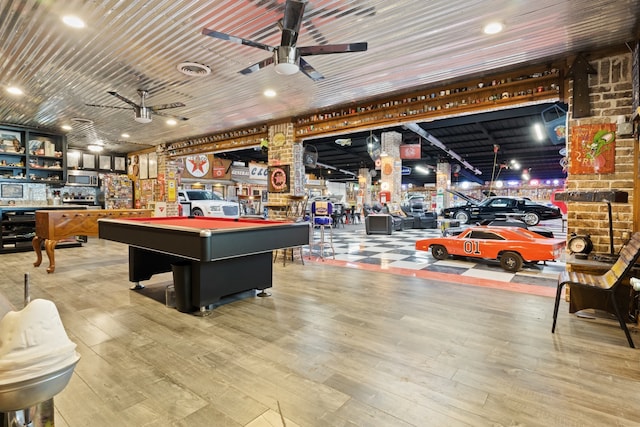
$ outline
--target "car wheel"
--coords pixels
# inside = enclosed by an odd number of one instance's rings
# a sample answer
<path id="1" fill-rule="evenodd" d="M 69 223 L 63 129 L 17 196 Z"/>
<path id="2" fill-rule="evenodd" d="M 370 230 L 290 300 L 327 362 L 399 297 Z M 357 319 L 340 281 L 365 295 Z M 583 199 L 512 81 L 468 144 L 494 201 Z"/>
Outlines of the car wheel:
<path id="1" fill-rule="evenodd" d="M 515 272 L 519 271 L 522 267 L 523 263 L 523 259 L 518 253 L 510 251 L 506 251 L 508 252 L 504 252 L 500 258 L 500 264 L 502 268 L 506 270 L 511 272 Z"/>
<path id="2" fill-rule="evenodd" d="M 528 226 L 533 226 L 537 225 L 540 221 L 540 218 L 538 214 L 534 212 L 529 212 L 524 215 L 523 220 Z"/>
<path id="3" fill-rule="evenodd" d="M 457 211 L 455 215 L 455 219 L 459 221 L 461 225 L 462 224 L 467 224 L 469 221 L 469 214 L 465 211 Z"/>
<path id="4" fill-rule="evenodd" d="M 194 208 L 192 211 L 192 216 L 204 216 L 204 215 L 203 211 L 199 208 Z"/>
<path id="5" fill-rule="evenodd" d="M 431 248 L 431 252 L 433 257 L 438 260 L 443 260 L 447 258 L 449 254 L 447 250 L 444 246 L 440 245 L 433 245 Z"/>

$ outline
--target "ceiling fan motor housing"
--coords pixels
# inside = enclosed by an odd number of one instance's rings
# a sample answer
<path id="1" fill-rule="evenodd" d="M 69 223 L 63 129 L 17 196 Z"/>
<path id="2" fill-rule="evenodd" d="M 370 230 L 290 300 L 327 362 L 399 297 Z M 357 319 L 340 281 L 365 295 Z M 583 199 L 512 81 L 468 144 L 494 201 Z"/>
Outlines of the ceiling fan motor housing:
<path id="1" fill-rule="evenodd" d="M 299 71 L 299 65 L 300 53 L 296 47 L 284 46 L 280 46 L 276 49 L 275 60 L 275 69 L 277 73 L 285 75 L 289 75 L 294 74 Z"/>
<path id="2" fill-rule="evenodd" d="M 152 121 L 150 108 L 146 107 L 140 107 L 134 109 L 135 113 L 135 121 L 141 123 L 149 123 Z"/>

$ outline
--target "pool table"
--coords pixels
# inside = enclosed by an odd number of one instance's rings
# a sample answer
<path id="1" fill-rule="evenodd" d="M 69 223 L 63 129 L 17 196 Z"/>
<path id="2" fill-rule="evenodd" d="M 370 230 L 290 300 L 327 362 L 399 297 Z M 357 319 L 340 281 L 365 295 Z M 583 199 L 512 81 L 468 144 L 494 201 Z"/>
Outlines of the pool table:
<path id="1" fill-rule="evenodd" d="M 99 238 L 129 244 L 129 280 L 134 283 L 133 289 L 141 287 L 140 281 L 149 279 L 155 274 L 175 270 L 177 265 L 190 267 L 189 281 L 191 309 L 182 311 L 204 311 L 223 296 L 254 289 L 263 290 L 272 286 L 272 250 L 309 244 L 309 223 L 265 220 L 200 217 L 152 217 L 148 218 L 99 219 Z"/>

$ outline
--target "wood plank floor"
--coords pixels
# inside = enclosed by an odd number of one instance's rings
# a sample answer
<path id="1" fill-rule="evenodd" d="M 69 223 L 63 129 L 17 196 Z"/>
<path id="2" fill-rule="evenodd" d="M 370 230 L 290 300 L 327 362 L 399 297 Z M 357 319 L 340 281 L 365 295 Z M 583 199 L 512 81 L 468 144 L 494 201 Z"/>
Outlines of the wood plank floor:
<path id="1" fill-rule="evenodd" d="M 2 254 L 0 290 L 19 309 L 23 304 L 23 273 L 31 272 L 32 297 L 55 301 L 70 338 L 77 344 L 81 359 L 67 388 L 55 398 L 56 426 L 239 426 L 260 427 L 287 426 L 640 426 L 640 351 L 628 348 L 624 334 L 614 322 L 581 319 L 569 314 L 563 300 L 556 335 L 550 334 L 553 298 L 313 263 L 275 264 L 273 296 L 259 299 L 251 293 L 216 307 L 208 318 L 184 314 L 138 292 L 129 290 L 126 245 L 92 239 L 84 247 L 56 250 L 57 266 L 54 275 L 33 266 L 34 253 Z M 159 295 L 172 280 L 169 272 L 149 281 L 146 293 L 156 290 Z M 640 346 L 640 340 L 634 327 L 632 334 Z"/>

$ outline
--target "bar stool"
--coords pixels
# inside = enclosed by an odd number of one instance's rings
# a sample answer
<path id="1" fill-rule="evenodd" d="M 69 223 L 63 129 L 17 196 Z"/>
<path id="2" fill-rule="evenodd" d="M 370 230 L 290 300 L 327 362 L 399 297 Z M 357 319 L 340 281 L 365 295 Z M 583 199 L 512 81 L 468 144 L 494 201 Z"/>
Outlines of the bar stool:
<path id="1" fill-rule="evenodd" d="M 320 229 L 320 239 L 316 242 L 314 234 L 310 237 L 310 257 L 313 251 L 313 248 L 317 246 L 319 249 L 320 256 L 324 261 L 324 250 L 325 246 L 329 246 L 331 248 L 333 259 L 335 259 L 335 250 L 333 244 L 332 230 L 333 220 L 332 216 L 333 212 L 333 204 L 328 201 L 314 201 L 311 206 L 312 222 L 312 235 L 316 227 Z M 325 242 L 325 230 L 327 227 L 329 231 L 329 242 Z"/>
<path id="2" fill-rule="evenodd" d="M 289 200 L 285 214 L 285 221 L 296 222 L 301 222 L 305 221 L 306 209 L 308 198 L 308 196 L 289 196 Z M 274 251 L 273 263 L 276 262 L 280 250 L 283 258 L 283 266 L 286 266 L 287 256 L 290 255 L 291 261 L 294 262 L 294 253 L 295 249 L 299 249 L 299 256 L 302 263 L 304 266 L 303 250 L 303 246 L 296 246 Z"/>

